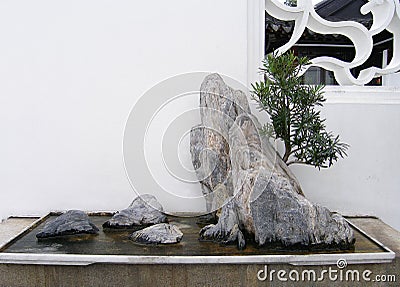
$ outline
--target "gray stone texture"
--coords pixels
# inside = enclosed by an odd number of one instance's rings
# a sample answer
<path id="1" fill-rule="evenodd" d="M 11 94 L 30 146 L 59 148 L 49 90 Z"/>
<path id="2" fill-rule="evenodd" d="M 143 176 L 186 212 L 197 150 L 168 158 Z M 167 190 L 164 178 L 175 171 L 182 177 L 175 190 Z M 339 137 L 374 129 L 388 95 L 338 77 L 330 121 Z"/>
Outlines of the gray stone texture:
<path id="1" fill-rule="evenodd" d="M 217 224 L 204 227 L 200 233 L 200 240 L 212 240 L 222 243 L 230 243 L 237 242 L 239 248 L 244 248 L 244 235 L 251 238 L 260 246 L 271 243 L 278 244 L 289 247 L 298 246 L 327 246 L 350 247 L 354 242 L 354 235 L 352 230 L 342 216 L 331 213 L 328 209 L 312 203 L 304 197 L 298 181 L 277 153 L 267 138 L 259 134 L 260 126 L 258 121 L 251 113 L 244 93 L 235 92 L 225 84 L 220 76 L 215 73 L 205 78 L 201 88 L 200 101 L 202 126 L 207 127 L 191 134 L 191 150 L 193 162 L 200 182 L 210 195 L 222 185 L 230 198 L 226 200 Z M 219 130 L 218 135 L 214 135 L 213 129 Z M 218 198 L 221 202 L 221 196 L 215 196 L 211 199 Z M 204 176 L 208 171 L 209 177 Z"/>
<path id="2" fill-rule="evenodd" d="M 176 225 L 164 223 L 160 223 L 146 228 L 144 229 L 133 232 L 129 237 L 129 239 L 137 243 L 148 244 L 172 244 L 179 243 L 183 236 L 183 234 Z"/>
<path id="3" fill-rule="evenodd" d="M 220 199 L 229 197 L 232 190 L 231 175 L 231 169 L 229 155 L 228 132 L 236 117 L 243 112 L 250 112 L 249 106 L 245 94 L 241 91 L 235 90 L 226 85 L 218 74 L 210 74 L 204 81 L 201 86 L 200 107 L 201 124 L 192 128 L 190 135 L 190 149 L 193 164 L 202 187 L 203 193 L 206 199 L 207 205 L 207 211 L 212 212 L 218 210 L 221 205 Z"/>
<path id="4" fill-rule="evenodd" d="M 122 229 L 137 228 L 141 228 L 152 225 L 160 223 L 167 222 L 167 217 L 163 212 L 163 208 L 157 200 L 155 196 L 148 194 L 144 194 L 135 198 L 129 207 L 116 213 L 113 217 L 103 224 L 103 228 Z"/>
<path id="5" fill-rule="evenodd" d="M 98 229 L 95 225 L 91 223 L 88 216 L 85 212 L 78 210 L 70 210 L 59 216 L 55 219 L 45 224 L 44 229 L 35 236 L 39 239 L 43 239 L 55 237 L 76 235 L 89 234 L 98 234 Z"/>

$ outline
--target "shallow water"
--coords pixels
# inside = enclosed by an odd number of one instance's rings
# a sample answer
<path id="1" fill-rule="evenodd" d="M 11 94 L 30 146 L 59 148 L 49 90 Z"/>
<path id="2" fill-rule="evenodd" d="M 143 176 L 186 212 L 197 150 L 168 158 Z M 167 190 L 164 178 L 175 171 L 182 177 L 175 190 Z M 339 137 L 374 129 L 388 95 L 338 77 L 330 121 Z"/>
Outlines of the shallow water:
<path id="1" fill-rule="evenodd" d="M 198 241 L 198 235 L 201 227 L 196 224 L 197 218 L 169 217 L 170 223 L 177 225 L 184 234 L 182 241 L 180 243 L 171 245 L 140 245 L 134 243 L 127 238 L 133 231 L 126 230 L 107 232 L 103 232 L 102 224 L 112 216 L 96 215 L 90 216 L 91 220 L 100 230 L 98 235 L 86 235 L 75 237 L 49 239 L 44 241 L 38 241 L 35 236 L 43 227 L 46 222 L 55 218 L 55 216 L 50 216 L 46 220 L 10 245 L 1 252 L 18 253 L 63 254 L 117 255 L 158 255 L 165 256 L 169 255 L 178 256 L 208 256 L 212 255 L 216 256 L 243 255 L 308 254 L 329 253 L 366 253 L 383 252 L 384 250 L 362 234 L 356 230 L 354 230 L 356 242 L 353 250 L 289 250 L 278 247 L 267 247 L 259 248 L 249 243 L 245 250 L 238 250 L 236 245 L 224 246 L 211 242 L 202 242 Z"/>

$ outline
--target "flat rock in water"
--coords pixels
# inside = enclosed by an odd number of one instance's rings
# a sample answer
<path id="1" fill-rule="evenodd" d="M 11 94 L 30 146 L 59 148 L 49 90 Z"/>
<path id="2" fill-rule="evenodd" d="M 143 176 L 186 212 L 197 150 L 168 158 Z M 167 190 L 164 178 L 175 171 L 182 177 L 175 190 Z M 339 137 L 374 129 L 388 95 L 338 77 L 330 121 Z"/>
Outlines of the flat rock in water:
<path id="1" fill-rule="evenodd" d="M 149 194 L 145 194 L 137 197 L 133 201 L 129 207 L 116 213 L 113 217 L 103 224 L 103 228 L 120 229 L 126 229 L 138 227 L 144 227 L 156 224 L 161 223 L 167 222 L 167 217 L 163 212 L 163 208 L 157 200 L 155 196 Z"/>
<path id="2" fill-rule="evenodd" d="M 148 244 L 170 244 L 179 243 L 183 237 L 183 233 L 179 229 L 178 227 L 172 224 L 160 223 L 162 224 L 157 224 L 135 232 L 130 235 L 129 239 L 137 243 Z"/>
<path id="3" fill-rule="evenodd" d="M 76 235 L 89 234 L 98 234 L 99 229 L 92 223 L 90 222 L 89 217 L 85 212 L 78 210 L 70 210 L 59 216 L 55 219 L 45 224 L 44 229 L 35 236 L 39 239 L 43 239 L 55 237 Z"/>
<path id="4" fill-rule="evenodd" d="M 246 245 L 245 239 L 243 234 L 239 228 L 240 222 L 237 213 L 235 202 L 232 200 L 226 203 L 222 208 L 222 212 L 217 223 L 208 225 L 201 229 L 199 241 L 212 241 L 219 242 L 223 244 L 232 244 L 237 243 L 238 249 L 244 249 Z"/>

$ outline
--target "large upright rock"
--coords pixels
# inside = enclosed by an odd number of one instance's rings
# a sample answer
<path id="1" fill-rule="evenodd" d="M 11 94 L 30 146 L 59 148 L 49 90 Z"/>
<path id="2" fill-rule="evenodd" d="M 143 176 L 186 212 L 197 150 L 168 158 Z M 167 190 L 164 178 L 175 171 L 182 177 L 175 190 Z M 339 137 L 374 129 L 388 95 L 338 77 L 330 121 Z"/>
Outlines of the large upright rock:
<path id="1" fill-rule="evenodd" d="M 143 228 L 152 225 L 160 223 L 167 222 L 167 218 L 163 211 L 163 207 L 157 200 L 155 196 L 148 194 L 144 194 L 135 198 L 129 207 L 116 213 L 113 217 L 103 224 L 103 228 L 118 229 Z"/>
<path id="2" fill-rule="evenodd" d="M 204 227 L 200 233 L 200 239 L 228 243 L 237 242 L 241 249 L 245 244 L 243 234 L 249 237 L 260 246 L 270 243 L 275 243 L 287 246 L 333 246 L 348 247 L 354 243 L 354 236 L 352 230 L 344 219 L 339 214 L 333 214 L 326 208 L 313 204 L 305 198 L 295 177 L 274 149 L 267 138 L 259 135 L 260 125 L 257 119 L 251 114 L 249 109 L 242 109 L 235 113 L 225 108 L 226 102 L 215 97 L 227 98 L 224 94 L 213 94 L 205 91 L 230 91 L 223 82 L 219 76 L 214 74 L 207 77 L 203 82 L 200 103 L 201 108 L 213 107 L 206 112 L 202 112 L 202 125 L 210 124 L 212 127 L 219 126 L 224 137 L 223 141 L 218 137 L 205 133 L 193 133 L 191 143 L 195 145 L 195 154 L 191 146 L 194 167 L 201 171 L 203 163 L 207 169 L 212 161 L 216 161 L 218 167 L 206 178 L 198 171 L 200 184 L 207 186 L 211 192 L 217 186 L 210 184 L 217 181 L 222 176 L 218 173 L 224 166 L 228 167 L 228 171 L 222 170 L 223 175 L 228 174 L 229 184 L 224 183 L 230 197 L 223 206 L 221 215 L 217 224 Z M 203 149 L 210 149 L 214 151 L 213 157 L 197 159 L 196 154 L 202 154 Z M 246 97 L 240 97 L 240 105 L 248 107 Z M 231 106 L 235 107 L 235 98 L 231 98 Z M 225 147 L 222 149 L 215 148 L 221 146 Z M 213 115 L 213 111 L 219 115 Z M 220 114 L 225 112 L 227 116 Z M 227 120 L 229 124 L 223 121 Z"/>
<path id="3" fill-rule="evenodd" d="M 202 187 L 203 193 L 206 199 L 207 211 L 214 211 L 219 208 L 226 199 L 232 195 L 231 168 L 229 154 L 228 133 L 236 117 L 243 112 L 248 113 L 250 111 L 246 96 L 242 91 L 235 90 L 226 85 L 222 79 L 218 74 L 210 74 L 203 82 L 200 89 L 200 102 L 201 124 L 192 128 L 190 135 L 190 150 L 193 164 Z"/>

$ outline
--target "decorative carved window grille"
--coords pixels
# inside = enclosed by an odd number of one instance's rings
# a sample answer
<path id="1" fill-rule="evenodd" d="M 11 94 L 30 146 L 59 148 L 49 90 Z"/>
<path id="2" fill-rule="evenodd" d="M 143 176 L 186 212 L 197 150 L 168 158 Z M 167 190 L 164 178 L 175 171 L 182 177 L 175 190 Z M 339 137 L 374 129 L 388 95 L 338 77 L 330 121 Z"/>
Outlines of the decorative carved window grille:
<path id="1" fill-rule="evenodd" d="M 354 47 L 354 56 L 351 60 L 343 59 L 331 56 L 319 56 L 312 59 L 312 65 L 308 68 L 317 67 L 332 72 L 337 83 L 341 85 L 364 85 L 371 82 L 375 78 L 394 73 L 400 71 L 400 0 L 371 0 L 361 7 L 360 12 L 363 14 L 372 13 L 372 25 L 367 27 L 355 21 L 343 21 L 335 22 L 324 19 L 316 13 L 312 0 L 297 0 L 297 5 L 288 5 L 276 0 L 265 0 L 265 8 L 267 13 L 273 17 L 285 21 L 292 21 L 293 25 L 293 32 L 288 42 L 284 44 L 276 50 L 278 55 L 296 47 L 296 43 L 307 30 L 313 33 L 317 33 L 325 35 L 341 35 L 349 39 Z M 393 45 L 391 56 L 388 62 L 378 65 L 370 60 L 371 56 L 374 52 L 374 37 L 385 31 L 393 35 L 392 45 Z M 371 64 L 368 68 L 364 66 Z"/>

